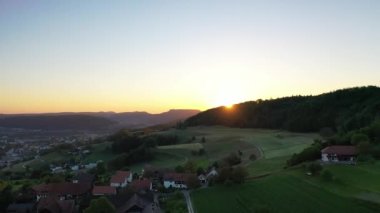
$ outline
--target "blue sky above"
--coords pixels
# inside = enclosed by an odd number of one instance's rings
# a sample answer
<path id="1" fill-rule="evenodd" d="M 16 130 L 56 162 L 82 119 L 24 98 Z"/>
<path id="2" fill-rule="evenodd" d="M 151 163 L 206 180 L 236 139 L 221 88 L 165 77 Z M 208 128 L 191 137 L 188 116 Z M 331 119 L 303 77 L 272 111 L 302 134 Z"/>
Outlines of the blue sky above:
<path id="1" fill-rule="evenodd" d="M 311 1 L 149 1 L 38 1 L 0 0 L 0 101 L 0 111 L 5 113 L 59 111 L 119 111 L 142 110 L 158 112 L 173 108 L 196 108 L 203 109 L 242 101 L 301 94 L 317 94 L 340 88 L 380 84 L 380 1 L 345 1 L 341 0 Z"/>

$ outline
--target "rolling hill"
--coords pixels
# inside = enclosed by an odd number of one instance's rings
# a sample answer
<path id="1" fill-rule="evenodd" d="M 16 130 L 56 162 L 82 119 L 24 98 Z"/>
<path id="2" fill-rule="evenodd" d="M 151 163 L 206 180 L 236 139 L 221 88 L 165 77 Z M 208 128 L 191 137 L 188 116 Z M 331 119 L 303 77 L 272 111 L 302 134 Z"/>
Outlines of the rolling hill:
<path id="1" fill-rule="evenodd" d="M 9 128 L 39 129 L 48 130 L 102 130 L 112 128 L 114 129 L 119 128 L 139 128 L 175 122 L 176 121 L 183 120 L 198 113 L 198 110 L 170 110 L 170 111 L 158 114 L 152 114 L 145 112 L 125 112 L 121 113 L 109 112 L 80 112 L 76 113 L 70 112 L 55 113 L 35 114 L 0 114 L 0 127 Z"/>
<path id="2" fill-rule="evenodd" d="M 380 118 L 380 87 L 369 86 L 367 87 L 360 87 L 344 89 L 315 96 L 296 96 L 265 100 L 251 101 L 234 105 L 232 109 L 228 109 L 224 107 L 219 107 L 205 111 L 187 119 L 185 123 L 189 126 L 206 125 L 222 125 L 231 127 L 248 128 L 256 128 L 283 129 L 291 131 L 306 132 L 315 132 L 327 127 L 337 130 L 349 131 L 366 126 L 376 119 Z"/>

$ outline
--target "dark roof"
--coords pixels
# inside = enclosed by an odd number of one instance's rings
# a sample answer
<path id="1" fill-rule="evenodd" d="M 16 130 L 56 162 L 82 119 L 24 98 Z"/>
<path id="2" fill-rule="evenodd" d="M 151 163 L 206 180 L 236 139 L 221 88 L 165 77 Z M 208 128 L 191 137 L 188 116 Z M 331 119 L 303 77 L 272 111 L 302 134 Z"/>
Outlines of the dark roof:
<path id="1" fill-rule="evenodd" d="M 161 212 L 159 207 L 154 203 L 154 198 L 135 193 L 130 198 L 124 205 L 118 208 L 117 209 L 117 213 L 132 212 L 136 212 L 136 211 L 144 213 L 157 213 Z"/>
<path id="2" fill-rule="evenodd" d="M 46 198 L 41 198 L 37 206 L 38 211 L 45 210 L 49 210 L 50 212 L 59 213 L 73 213 L 75 209 L 74 206 L 74 201 L 72 200 L 59 200 L 58 198 L 51 196 L 50 196 Z"/>
<path id="3" fill-rule="evenodd" d="M 115 188 L 110 186 L 94 186 L 92 193 L 94 195 L 115 195 L 117 193 Z"/>
<path id="4" fill-rule="evenodd" d="M 90 191 L 91 187 L 91 183 L 76 183 L 65 182 L 61 183 L 57 183 L 43 184 L 37 185 L 31 188 L 38 194 L 42 194 L 40 193 L 46 194 L 61 195 L 65 195 L 69 194 L 74 195 L 81 195 L 86 193 Z"/>
<path id="5" fill-rule="evenodd" d="M 140 180 L 134 180 L 131 184 L 131 189 L 137 192 L 139 191 L 143 191 L 143 190 L 147 191 L 150 190 L 152 182 L 148 179 L 144 179 Z"/>
<path id="6" fill-rule="evenodd" d="M 77 182 L 79 183 L 92 183 L 95 179 L 95 175 L 82 172 L 81 172 L 77 174 L 74 179 L 79 181 Z"/>
<path id="7" fill-rule="evenodd" d="M 165 182 L 166 181 L 182 181 L 186 182 L 189 177 L 191 176 L 195 176 L 196 178 L 195 174 L 183 173 L 166 173 L 163 178 Z"/>
<path id="8" fill-rule="evenodd" d="M 35 205 L 34 203 L 12 203 L 14 204 L 10 204 L 7 208 L 7 212 L 18 213 L 22 213 L 33 212 Z"/>
<path id="9" fill-rule="evenodd" d="M 110 182 L 113 183 L 122 183 L 129 177 L 131 173 L 128 171 L 117 171 L 115 175 L 112 176 Z"/>
<path id="10" fill-rule="evenodd" d="M 108 196 L 106 196 L 109 201 L 118 209 L 123 207 L 129 199 L 131 199 L 134 194 L 138 194 L 141 197 L 152 202 L 153 202 L 154 198 L 154 194 L 150 192 L 146 193 L 136 193 L 129 190 L 128 190 L 126 191 L 125 191 L 116 195 Z"/>
<path id="11" fill-rule="evenodd" d="M 119 208 L 117 212 L 127 212 L 133 207 L 137 207 L 142 210 L 146 207 L 144 206 L 151 204 L 149 201 L 141 197 L 136 194 L 134 194 L 126 203 L 123 207 Z"/>
<path id="12" fill-rule="evenodd" d="M 358 153 L 357 147 L 353 146 L 333 145 L 335 146 L 329 146 L 323 149 L 321 152 L 325 154 L 329 154 L 346 155 L 357 155 Z"/>

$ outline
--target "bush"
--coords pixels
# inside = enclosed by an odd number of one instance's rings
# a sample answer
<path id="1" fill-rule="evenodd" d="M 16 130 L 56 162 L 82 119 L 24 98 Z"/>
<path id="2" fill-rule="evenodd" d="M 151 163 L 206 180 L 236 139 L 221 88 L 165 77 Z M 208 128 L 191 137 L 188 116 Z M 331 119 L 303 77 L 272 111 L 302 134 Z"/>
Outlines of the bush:
<path id="1" fill-rule="evenodd" d="M 322 146 L 320 143 L 314 143 L 309 147 L 304 149 L 301 153 L 295 154 L 287 161 L 287 165 L 289 166 L 293 166 L 299 164 L 303 162 L 315 160 L 320 158 L 320 152 L 323 147 Z"/>
<path id="2" fill-rule="evenodd" d="M 371 155 L 365 154 L 359 154 L 357 160 L 359 162 L 370 162 L 374 161 L 374 159 Z"/>
<path id="3" fill-rule="evenodd" d="M 248 172 L 246 168 L 242 167 L 239 166 L 239 167 L 234 168 L 232 174 L 231 178 L 235 183 L 239 183 L 240 184 L 244 182 L 246 177 L 248 176 Z"/>
<path id="4" fill-rule="evenodd" d="M 255 154 L 251 154 L 249 157 L 249 159 L 253 161 L 257 159 L 257 158 Z"/>
<path id="5" fill-rule="evenodd" d="M 223 162 L 229 166 L 231 166 L 236 165 L 241 163 L 241 158 L 235 153 L 231 153 L 231 154 L 223 159 Z"/>
<path id="6" fill-rule="evenodd" d="M 179 165 L 175 167 L 175 171 L 178 173 L 182 173 L 186 171 L 185 170 L 183 166 Z"/>
<path id="7" fill-rule="evenodd" d="M 309 164 L 308 168 L 309 172 L 313 175 L 315 175 L 320 174 L 318 173 L 322 170 L 322 166 L 320 164 L 316 163 L 313 163 Z"/>
<path id="8" fill-rule="evenodd" d="M 368 136 L 365 134 L 359 133 L 357 133 L 351 136 L 351 144 L 356 145 L 357 145 L 361 142 L 368 142 L 369 140 Z"/>

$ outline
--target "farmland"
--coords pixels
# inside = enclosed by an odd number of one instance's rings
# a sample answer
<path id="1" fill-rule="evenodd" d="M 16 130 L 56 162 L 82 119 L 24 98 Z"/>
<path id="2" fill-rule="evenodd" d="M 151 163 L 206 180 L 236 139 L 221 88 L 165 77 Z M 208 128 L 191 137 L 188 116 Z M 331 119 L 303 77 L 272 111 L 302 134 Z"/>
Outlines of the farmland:
<path id="1" fill-rule="evenodd" d="M 192 193 L 192 200 L 198 213 L 211 212 L 257 212 L 376 212 L 370 206 L 356 199 L 337 195 L 321 188 L 308 183 L 301 178 L 296 178 L 290 175 L 284 174 L 279 175 L 275 175 L 260 179 L 248 182 L 242 185 L 237 185 L 227 186 L 223 185 L 197 190 Z"/>
<path id="2" fill-rule="evenodd" d="M 380 203 L 380 189 L 377 183 L 380 178 L 380 163 L 359 164 L 355 166 L 339 165 L 325 165 L 324 169 L 331 171 L 334 176 L 333 181 L 326 182 L 319 176 L 315 177 L 307 176 L 305 169 L 301 166 L 294 168 L 284 169 L 286 161 L 292 154 L 300 151 L 309 145 L 317 135 L 311 134 L 301 134 L 278 131 L 243 129 L 228 129 L 220 132 L 228 132 L 225 136 L 211 134 L 211 132 L 218 132 L 223 127 L 211 127 L 197 133 L 202 133 L 210 140 L 203 146 L 210 155 L 210 159 L 216 159 L 222 156 L 219 151 L 223 153 L 222 149 L 231 151 L 242 148 L 243 153 L 253 151 L 256 146 L 261 155 L 258 160 L 244 163 L 250 174 L 250 178 L 242 185 L 220 185 L 198 190 L 192 192 L 192 199 L 197 212 L 286 212 L 376 212 Z M 234 140 L 236 144 L 228 143 Z M 221 144 L 221 147 L 216 147 L 216 144 Z M 257 178 L 264 175 L 267 177 Z"/>
<path id="3" fill-rule="evenodd" d="M 173 129 L 162 134 L 175 134 L 180 138 L 182 143 L 189 142 L 192 137 L 196 139 L 190 144 L 174 145 L 171 150 L 169 146 L 164 149 L 173 153 L 183 152 L 180 154 L 196 161 L 202 162 L 197 166 L 202 166 L 219 160 L 233 152 L 242 151 L 242 156 L 243 164 L 247 166 L 251 174 L 255 176 L 272 172 L 277 170 L 281 170 L 285 164 L 286 160 L 294 153 L 299 152 L 311 144 L 313 140 L 320 137 L 316 134 L 293 133 L 284 131 L 276 130 L 250 129 L 241 129 L 215 126 L 213 127 L 193 127 L 182 130 Z M 190 155 L 190 151 L 201 142 L 206 153 L 204 157 L 194 157 Z M 257 155 L 258 160 L 254 161 L 248 160 L 251 154 Z M 202 143 L 202 138 L 205 138 L 205 143 Z"/>

